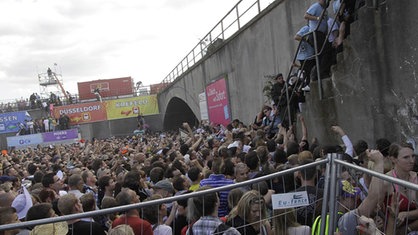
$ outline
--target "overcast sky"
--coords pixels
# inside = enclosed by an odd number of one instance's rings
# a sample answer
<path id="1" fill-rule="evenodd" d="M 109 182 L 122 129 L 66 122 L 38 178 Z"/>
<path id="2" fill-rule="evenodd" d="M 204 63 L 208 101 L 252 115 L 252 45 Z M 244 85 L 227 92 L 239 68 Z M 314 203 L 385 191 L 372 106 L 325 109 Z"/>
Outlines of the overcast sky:
<path id="1" fill-rule="evenodd" d="M 1 89 L 0 102 L 23 97 L 27 99 L 32 92 L 40 92 L 37 74 L 46 72 L 49 67 L 62 75 L 65 89 L 72 93 L 77 93 L 77 82 L 131 76 L 135 82 L 141 81 L 146 85 L 162 82 L 164 78 L 199 41 L 239 0 L 64 0 L 0 0 L 0 7 L 0 75 Z M 49 90 L 56 89 L 49 86 Z"/>

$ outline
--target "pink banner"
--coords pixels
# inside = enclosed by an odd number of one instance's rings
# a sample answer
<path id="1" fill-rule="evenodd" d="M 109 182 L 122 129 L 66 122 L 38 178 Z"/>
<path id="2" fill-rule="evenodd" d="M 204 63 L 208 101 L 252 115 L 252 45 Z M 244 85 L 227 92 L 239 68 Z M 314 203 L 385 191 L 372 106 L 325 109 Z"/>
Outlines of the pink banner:
<path id="1" fill-rule="evenodd" d="M 229 99 L 227 87 L 225 77 L 210 84 L 206 87 L 206 92 L 208 111 L 209 119 L 211 123 L 217 124 L 221 124 L 225 126 L 231 122 L 230 112 L 229 107 Z"/>

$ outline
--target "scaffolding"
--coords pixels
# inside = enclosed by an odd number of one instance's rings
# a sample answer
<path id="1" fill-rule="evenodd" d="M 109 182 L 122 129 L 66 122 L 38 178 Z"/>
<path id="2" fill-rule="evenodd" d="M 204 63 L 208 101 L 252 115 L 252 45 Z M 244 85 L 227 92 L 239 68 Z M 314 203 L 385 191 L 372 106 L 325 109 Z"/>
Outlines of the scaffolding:
<path id="1" fill-rule="evenodd" d="M 46 73 L 40 73 L 39 72 L 38 77 L 40 88 L 40 92 L 41 96 L 48 97 L 50 92 L 57 93 L 62 93 L 62 94 L 58 96 L 62 96 L 66 98 L 67 99 L 69 98 L 63 86 L 63 82 L 62 75 L 52 71 L 51 70 L 49 67 Z M 50 87 L 54 87 L 51 90 Z"/>

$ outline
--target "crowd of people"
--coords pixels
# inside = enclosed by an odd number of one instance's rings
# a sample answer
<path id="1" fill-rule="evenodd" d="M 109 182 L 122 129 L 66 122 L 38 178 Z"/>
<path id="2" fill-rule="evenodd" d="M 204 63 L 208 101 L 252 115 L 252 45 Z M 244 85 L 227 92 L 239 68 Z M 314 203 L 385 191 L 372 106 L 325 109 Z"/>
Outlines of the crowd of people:
<path id="1" fill-rule="evenodd" d="M 75 144 L 2 151 L 2 175 L 0 179 L 0 224 L 4 224 L 41 219 L 145 202 L 236 183 L 310 163 L 323 158 L 330 152 L 340 152 L 345 160 L 406 181 L 417 183 L 414 152 L 410 145 L 392 143 L 385 139 L 379 139 L 374 147 L 379 150 L 369 150 L 367 142 L 359 140 L 354 146 L 341 126 L 332 126 L 332 130 L 345 145 L 324 146 L 316 139 L 308 140 L 308 131 L 303 118 L 299 116 L 299 123 L 302 133 L 300 140 L 296 140 L 296 126 L 287 128 L 278 124 L 278 131 L 274 135 L 253 123 L 248 126 L 236 119 L 226 126 L 203 124 L 193 128 L 187 123 L 182 124 L 187 137 L 175 132 L 154 133 L 150 134 L 141 133 L 123 138 L 112 138 L 88 141 L 82 140 Z M 318 234 L 320 230 L 320 214 L 324 192 L 324 168 L 311 167 L 272 180 L 234 189 L 164 204 L 129 210 L 114 214 L 37 226 L 9 232 L 13 234 L 44 234 L 39 231 L 54 231 L 58 234 L 212 234 L 216 231 L 220 234 Z M 348 169 L 343 169 L 339 178 L 338 203 L 338 231 L 343 234 L 354 234 L 357 224 L 361 230 L 369 229 L 368 234 L 379 234 L 375 231 L 383 231 L 387 234 L 400 234 L 401 230 L 418 231 L 415 221 L 418 210 L 415 203 L 416 191 L 397 185 L 391 185 L 375 177 L 355 174 Z M 272 194 L 306 191 L 309 198 L 309 206 L 292 209 L 272 209 Z"/>
<path id="2" fill-rule="evenodd" d="M 74 98 L 68 92 L 67 95 L 68 99 L 63 102 L 60 97 L 55 94 L 51 92 L 49 98 L 43 98 L 37 93 L 32 93 L 29 98 L 24 99 L 23 97 L 14 101 L 15 102 L 0 103 L 0 113 L 12 112 L 17 111 L 22 111 L 34 109 L 38 109 L 45 110 L 47 113 L 49 110 L 49 105 L 52 104 L 55 106 L 60 106 L 64 104 L 71 104 L 74 102 Z"/>
<path id="3" fill-rule="evenodd" d="M 0 103 L 0 113 L 12 112 L 13 110 L 13 104 L 9 102 L 7 103 L 2 103 L 4 102 Z M 20 102 L 21 101 L 17 101 L 16 104 L 19 104 Z M 20 105 L 17 106 L 20 107 Z"/>
<path id="4" fill-rule="evenodd" d="M 66 97 L 61 97 L 50 91 L 49 97 L 45 98 L 41 97 L 38 93 L 34 92 L 29 97 L 25 99 L 22 97 L 20 99 L 16 99 L 14 102 L 0 103 L 0 113 L 12 112 L 17 111 L 22 111 L 34 109 L 39 109 L 44 110 L 48 114 L 50 105 L 59 106 L 68 104 L 72 104 L 76 102 L 75 98 L 66 90 Z M 61 100 L 64 98 L 64 101 Z"/>
<path id="5" fill-rule="evenodd" d="M 47 132 L 51 132 L 59 130 L 66 130 L 70 129 L 70 118 L 69 116 L 65 114 L 61 114 L 59 118 L 55 118 L 49 114 L 48 117 L 44 117 L 32 120 L 33 119 L 26 120 L 26 123 L 22 123 L 19 125 L 20 129 L 18 133 L 18 135 L 26 135 Z"/>
<path id="6" fill-rule="evenodd" d="M 225 127 L 202 122 L 199 126 L 193 127 L 183 122 L 184 135 L 176 131 L 153 133 L 144 130 L 145 124 L 142 114 L 138 115 L 138 131 L 133 135 L 121 138 L 81 140 L 77 143 L 6 151 L 2 151 L 0 177 L 0 225 L 36 220 L 152 201 L 242 182 L 325 159 L 328 153 L 339 153 L 344 161 L 415 184 L 418 184 L 414 147 L 410 144 L 393 142 L 381 137 L 373 145 L 360 139 L 353 144 L 343 127 L 335 125 L 331 127 L 337 142 L 343 144 L 325 145 L 316 138 L 308 139 L 308 128 L 302 115 L 297 114 L 297 104 L 289 107 L 284 95 L 285 79 L 279 73 L 271 90 L 273 105 L 263 105 L 253 122 L 248 125 L 236 119 Z M 138 209 L 123 210 L 118 213 L 72 220 L 0 232 L 0 234 L 120 234 L 196 235 L 221 234 L 301 235 L 318 234 L 321 229 L 328 233 L 329 216 L 325 218 L 326 229 L 321 227 L 321 213 L 325 186 L 325 166 L 309 167 L 270 180 L 228 190 Z M 337 233 L 347 235 L 355 234 L 360 231 L 364 234 L 415 234 L 418 230 L 417 191 L 342 167 L 337 179 Z M 340 46 L 350 14 L 339 0 L 334 2 L 340 28 L 335 29 L 324 13 L 327 1 L 319 0 L 306 11 L 307 26 L 298 31 L 295 39 L 303 41 L 298 58 L 302 68 L 304 90 L 309 89 L 310 73 L 314 65 L 310 56 L 302 56 L 303 51 L 309 54 L 313 47 L 306 33 L 316 30 L 325 34 L 331 27 L 334 37 L 330 43 L 336 48 Z M 272 206 L 272 195 L 284 193 L 306 191 L 309 201 L 308 206 L 275 210 Z M 51 131 L 43 120 L 44 131 Z M 290 86 L 297 83 L 290 81 Z M 324 22 L 324 26 L 316 27 Z"/>

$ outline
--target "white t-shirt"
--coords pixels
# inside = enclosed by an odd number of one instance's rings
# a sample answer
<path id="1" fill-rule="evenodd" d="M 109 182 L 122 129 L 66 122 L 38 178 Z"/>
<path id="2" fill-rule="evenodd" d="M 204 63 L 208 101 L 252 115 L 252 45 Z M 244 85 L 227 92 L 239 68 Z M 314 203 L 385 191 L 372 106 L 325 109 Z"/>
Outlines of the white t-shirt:
<path id="1" fill-rule="evenodd" d="M 172 235 L 172 229 L 171 227 L 164 224 L 160 225 L 159 225 L 153 230 L 154 234 L 155 235 Z"/>
<path id="2" fill-rule="evenodd" d="M 28 128 L 33 129 L 34 127 L 34 122 L 32 121 L 28 121 L 27 124 Z"/>
<path id="3" fill-rule="evenodd" d="M 289 227 L 287 230 L 287 234 L 290 235 L 310 235 L 311 233 L 311 228 L 308 226 L 302 225 L 304 226 L 293 227 Z"/>
<path id="4" fill-rule="evenodd" d="M 49 129 L 49 121 L 50 120 L 47 119 L 43 120 L 43 121 L 45 128 L 45 130 L 48 131 Z"/>

